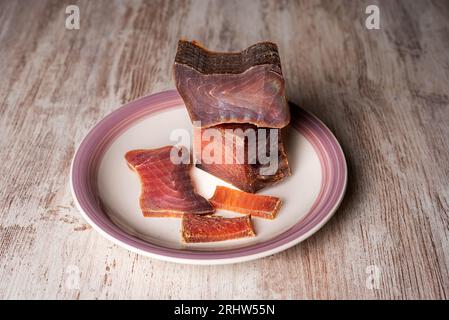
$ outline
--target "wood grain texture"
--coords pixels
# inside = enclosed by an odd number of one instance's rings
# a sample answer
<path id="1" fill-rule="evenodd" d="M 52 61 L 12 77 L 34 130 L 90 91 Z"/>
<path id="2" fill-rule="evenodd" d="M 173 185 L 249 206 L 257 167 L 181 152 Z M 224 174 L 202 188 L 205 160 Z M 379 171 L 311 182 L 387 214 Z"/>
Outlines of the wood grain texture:
<path id="1" fill-rule="evenodd" d="M 449 3 L 445 1 L 380 1 L 381 30 L 365 29 L 365 8 L 371 1 L 120 1 L 4 1 L 0 3 L 0 298 L 62 298 L 66 299 L 111 298 L 242 298 L 373 299 L 448 298 L 449 290 Z M 198 40 L 215 50 L 239 50 L 260 40 L 278 42 L 290 99 L 320 117 L 333 131 L 341 143 L 347 156 L 350 173 L 347 195 L 336 215 L 321 231 L 301 244 L 282 253 L 256 261 L 228 266 L 187 266 L 161 262 L 134 254 L 112 244 L 90 228 L 74 207 L 69 186 L 69 166 L 76 147 L 91 127 L 119 105 L 144 95 L 174 87 L 171 70 L 177 40 L 181 37 Z M 65 7 L 74 3 L 79 5 L 81 13 L 81 30 L 65 30 Z M 380 288 L 371 290 L 366 286 L 367 266 L 376 265 L 381 269 Z"/>

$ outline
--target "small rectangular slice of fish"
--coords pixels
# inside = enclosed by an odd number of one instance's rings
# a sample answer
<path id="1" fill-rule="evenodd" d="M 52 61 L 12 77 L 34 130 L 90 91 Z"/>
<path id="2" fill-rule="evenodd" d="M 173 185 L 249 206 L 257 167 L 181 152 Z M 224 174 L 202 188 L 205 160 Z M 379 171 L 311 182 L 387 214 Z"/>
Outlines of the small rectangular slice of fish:
<path id="1" fill-rule="evenodd" d="M 195 42 L 179 40 L 174 66 L 174 77 L 177 89 L 184 101 L 192 121 L 199 121 L 201 125 L 194 126 L 208 127 L 225 123 L 250 123 L 260 127 L 283 128 L 290 122 L 290 113 L 285 93 L 285 82 L 282 74 L 280 58 L 276 44 L 269 42 L 262 42 L 255 44 L 240 52 L 211 52 Z"/>
<path id="2" fill-rule="evenodd" d="M 212 242 L 228 240 L 249 237 L 254 237 L 255 233 L 253 229 L 250 216 L 231 218 L 227 218 L 219 216 L 209 216 L 191 215 L 187 214 L 182 217 L 182 238 L 185 243 Z"/>
<path id="3" fill-rule="evenodd" d="M 237 190 L 221 186 L 217 186 L 214 195 L 208 201 L 217 209 L 222 209 L 250 215 L 267 219 L 274 219 L 277 215 L 282 204 L 282 200 L 274 196 L 258 195 Z"/>
<path id="4" fill-rule="evenodd" d="M 186 164 L 182 163 L 176 164 L 170 157 L 172 150 L 179 153 L 188 154 L 187 149 L 171 146 L 167 146 L 157 149 L 145 149 L 133 150 L 126 153 L 125 158 L 129 167 L 138 174 L 141 182 L 140 206 L 144 217 L 180 217 L 187 213 L 192 214 L 210 214 L 214 212 L 212 205 L 204 198 L 195 192 L 194 186 L 190 176 L 191 163 Z"/>

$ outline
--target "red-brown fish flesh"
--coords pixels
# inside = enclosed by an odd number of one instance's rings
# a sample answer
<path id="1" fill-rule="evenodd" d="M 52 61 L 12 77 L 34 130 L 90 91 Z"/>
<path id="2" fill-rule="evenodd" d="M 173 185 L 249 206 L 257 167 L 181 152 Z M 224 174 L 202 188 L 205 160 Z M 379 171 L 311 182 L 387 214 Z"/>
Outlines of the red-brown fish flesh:
<path id="1" fill-rule="evenodd" d="M 191 164 L 186 164 L 182 163 L 176 164 L 171 160 L 170 155 L 172 148 L 177 152 L 183 152 L 179 147 L 166 146 L 158 149 L 147 149 L 133 150 L 126 153 L 125 157 L 131 169 L 135 171 L 140 177 L 141 185 L 140 205 L 142 212 L 145 217 L 181 217 L 184 213 L 195 214 L 211 214 L 215 210 L 207 200 L 196 193 L 190 175 Z"/>
<path id="2" fill-rule="evenodd" d="M 274 151 L 270 151 L 271 145 L 270 139 L 271 135 L 268 129 L 264 131 L 250 124 L 224 124 L 208 128 L 198 128 L 194 127 L 194 150 L 197 167 L 227 182 L 244 191 L 253 193 L 263 188 L 276 183 L 291 175 L 291 171 L 289 166 L 286 152 L 285 152 L 280 129 L 269 129 L 272 130 L 278 130 L 277 135 L 277 147 Z M 274 171 L 267 174 L 264 170 L 271 164 L 267 163 L 261 163 L 259 153 L 254 160 L 254 154 L 250 157 L 251 142 L 237 132 L 243 133 L 250 132 L 246 130 L 253 130 L 256 134 L 255 148 L 251 150 L 274 152 L 271 156 L 277 160 L 277 166 Z M 216 139 L 209 139 L 205 137 L 213 128 L 218 136 L 218 141 L 210 141 Z M 213 149 L 213 158 L 209 157 L 209 149 Z M 260 139 L 262 134 L 266 134 L 265 139 Z M 244 159 L 239 158 L 239 154 L 244 154 Z M 231 155 L 230 158 L 226 155 Z M 242 129 L 238 131 L 236 129 Z"/>
<path id="3" fill-rule="evenodd" d="M 217 186 L 214 195 L 208 201 L 217 209 L 222 209 L 250 215 L 267 219 L 274 219 L 276 216 L 282 204 L 281 199 L 271 196 L 253 194 L 221 186 Z"/>
<path id="4" fill-rule="evenodd" d="M 255 233 L 253 229 L 250 216 L 231 218 L 227 218 L 219 216 L 204 216 L 185 214 L 182 219 L 182 238 L 185 243 L 211 242 L 235 239 L 247 237 L 254 237 Z"/>
<path id="5" fill-rule="evenodd" d="M 194 122 L 194 126 L 208 127 L 225 123 L 250 123 L 260 127 L 281 128 L 286 126 L 290 120 L 290 115 L 287 101 L 285 95 L 285 87 L 278 50 L 276 44 L 269 42 L 258 43 L 240 52 L 232 53 L 211 52 L 194 42 L 179 40 L 174 67 L 174 76 L 177 89 L 184 101 L 192 121 L 200 121 L 199 126 Z"/>

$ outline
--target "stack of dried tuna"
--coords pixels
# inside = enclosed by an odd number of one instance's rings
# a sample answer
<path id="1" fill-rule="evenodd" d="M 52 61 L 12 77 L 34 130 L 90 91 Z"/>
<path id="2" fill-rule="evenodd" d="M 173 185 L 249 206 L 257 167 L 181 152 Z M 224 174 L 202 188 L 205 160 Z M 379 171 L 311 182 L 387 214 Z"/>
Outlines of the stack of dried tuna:
<path id="1" fill-rule="evenodd" d="M 195 192 L 190 176 L 191 164 L 174 164 L 170 156 L 173 147 L 169 146 L 151 150 L 132 150 L 125 155 L 130 167 L 139 174 L 142 185 L 140 204 L 144 217 L 182 217 L 182 237 L 185 242 L 209 242 L 255 236 L 250 215 L 274 220 L 282 203 L 279 198 L 252 194 L 291 175 L 280 130 L 290 122 L 290 116 L 277 46 L 269 42 L 258 43 L 241 52 L 235 53 L 221 53 L 208 51 L 197 43 L 180 40 L 173 69 L 176 86 L 185 103 L 194 127 L 194 155 L 196 166 L 244 191 L 218 186 L 212 198 L 208 201 Z M 243 213 L 244 217 L 228 218 L 212 215 L 216 208 Z"/>
<path id="2" fill-rule="evenodd" d="M 291 174 L 283 144 L 280 130 L 290 122 L 290 116 L 277 46 L 269 42 L 258 43 L 241 52 L 235 53 L 220 53 L 208 51 L 196 43 L 180 40 L 178 46 L 174 68 L 174 73 L 177 89 L 184 101 L 194 126 L 194 152 L 198 167 L 242 190 L 253 193 L 284 178 Z M 259 157 L 252 159 L 247 152 L 252 147 L 256 150 L 270 150 L 273 135 L 275 139 L 277 169 L 264 175 Z M 213 157 L 214 163 L 203 158 L 209 155 L 202 152 L 213 142 L 215 152 L 222 151 L 219 157 Z M 248 142 L 248 139 L 238 135 L 242 133 L 255 132 L 255 141 Z M 245 156 L 244 161 L 235 161 L 239 149 Z M 220 141 L 211 141 L 206 136 L 212 136 Z M 230 155 L 231 161 L 226 161 L 226 155 Z M 204 134 L 208 129 L 212 134 Z M 251 143 L 256 143 L 253 147 Z"/>

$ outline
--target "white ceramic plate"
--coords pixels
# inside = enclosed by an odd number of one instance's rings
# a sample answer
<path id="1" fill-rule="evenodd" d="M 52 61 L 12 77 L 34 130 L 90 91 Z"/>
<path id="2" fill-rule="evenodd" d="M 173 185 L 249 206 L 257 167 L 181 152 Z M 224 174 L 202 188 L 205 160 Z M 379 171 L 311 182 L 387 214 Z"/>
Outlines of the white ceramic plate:
<path id="1" fill-rule="evenodd" d="M 153 257 L 176 262 L 202 264 L 220 264 L 251 260 L 281 251 L 305 239 L 320 228 L 336 210 L 343 196 L 347 179 L 346 163 L 342 151 L 333 135 L 318 119 L 297 107 L 292 107 L 292 122 L 286 133 L 286 148 L 293 175 L 282 182 L 262 190 L 261 194 L 273 195 L 282 198 L 284 203 L 276 219 L 272 220 L 252 218 L 257 237 L 211 243 L 187 244 L 181 243 L 179 218 L 144 218 L 139 207 L 140 182 L 137 175 L 129 169 L 124 158 L 126 152 L 133 149 L 154 148 L 176 143 L 169 138 L 174 129 L 184 129 L 191 132 L 191 123 L 184 105 L 175 91 L 166 91 L 139 99 L 120 108 L 100 122 L 86 137 L 77 151 L 72 166 L 71 180 L 74 197 L 82 214 L 94 228 L 116 243 L 136 252 Z M 211 197 L 217 185 L 231 185 L 197 168 L 193 168 L 193 177 L 198 192 L 206 198 Z M 218 210 L 216 214 L 227 216 L 239 216 L 239 214 Z"/>

